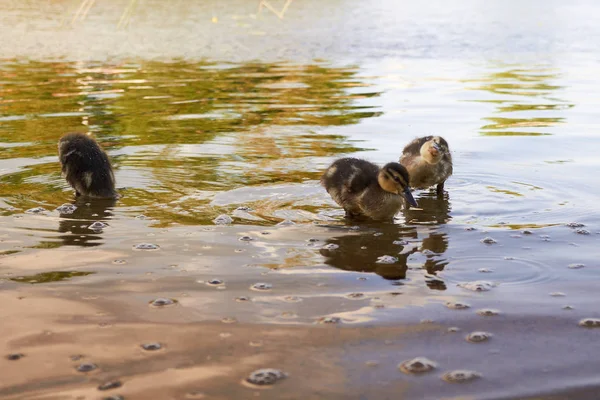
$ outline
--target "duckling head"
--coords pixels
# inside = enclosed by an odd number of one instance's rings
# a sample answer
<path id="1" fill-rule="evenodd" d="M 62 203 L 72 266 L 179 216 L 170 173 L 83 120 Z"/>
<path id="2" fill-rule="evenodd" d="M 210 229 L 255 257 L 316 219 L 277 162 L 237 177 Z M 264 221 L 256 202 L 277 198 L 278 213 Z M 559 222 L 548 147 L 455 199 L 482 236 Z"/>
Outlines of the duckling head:
<path id="1" fill-rule="evenodd" d="M 409 184 L 409 174 L 405 167 L 400 164 L 395 162 L 392 162 L 385 165 L 380 171 L 378 175 L 378 182 L 382 189 L 388 192 L 402 195 L 410 205 L 417 207 L 417 204 L 412 195 Z"/>
<path id="2" fill-rule="evenodd" d="M 420 155 L 427 163 L 431 164 L 435 164 L 439 163 L 442 159 L 444 154 L 449 151 L 448 144 L 445 139 L 439 136 L 433 136 L 423 144 L 420 149 Z"/>

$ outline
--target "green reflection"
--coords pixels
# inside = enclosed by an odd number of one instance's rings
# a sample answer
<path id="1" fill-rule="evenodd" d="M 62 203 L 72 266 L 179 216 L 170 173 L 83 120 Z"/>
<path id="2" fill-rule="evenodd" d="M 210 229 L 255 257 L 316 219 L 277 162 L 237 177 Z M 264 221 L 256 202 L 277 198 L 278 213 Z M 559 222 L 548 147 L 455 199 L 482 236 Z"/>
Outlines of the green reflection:
<path id="1" fill-rule="evenodd" d="M 9 255 L 13 254 L 18 253 L 21 251 L 19 250 L 7 250 L 3 251 L 0 251 L 0 255 Z"/>
<path id="2" fill-rule="evenodd" d="M 53 271 L 51 272 L 41 273 L 33 275 L 10 278 L 10 280 L 21 283 L 25 283 L 36 284 L 43 283 L 56 282 L 65 280 L 69 279 L 73 277 L 85 276 L 90 275 L 95 273 L 91 272 L 71 271 L 70 272 L 64 271 Z"/>
<path id="3" fill-rule="evenodd" d="M 494 71 L 480 79 L 464 81 L 469 84 L 475 83 L 470 89 L 491 93 L 495 99 L 487 99 L 475 100 L 478 102 L 496 104 L 496 112 L 501 113 L 511 113 L 511 117 L 499 117 L 495 116 L 484 118 L 486 122 L 481 128 L 480 134 L 484 136 L 540 136 L 552 134 L 546 129 L 565 122 L 565 118 L 544 115 L 545 112 L 550 111 L 554 113 L 569 109 L 574 106 L 556 97 L 557 93 L 564 88 L 554 83 L 561 77 L 558 73 L 548 68 L 536 66 L 526 66 L 501 65 L 494 67 Z"/>
<path id="4" fill-rule="evenodd" d="M 56 155 L 56 142 L 61 135 L 69 131 L 92 132 L 111 157 L 123 196 L 115 207 L 140 214 L 140 210 L 161 225 L 210 223 L 218 214 L 232 211 L 232 207 L 214 207 L 209 203 L 216 194 L 239 188 L 278 184 L 297 184 L 318 178 L 320 171 L 319 163 L 330 157 L 363 149 L 337 132 L 337 127 L 358 123 L 364 119 L 380 116 L 382 112 L 363 101 L 381 95 L 358 77 L 356 67 L 333 67 L 323 63 L 296 65 L 281 63 L 253 63 L 221 65 L 208 62 L 148 62 L 113 65 L 94 63 L 54 63 L 5 61 L 0 64 L 0 98 L 0 160 L 19 160 L 9 173 L 0 176 L 0 198 L 15 210 L 2 210 L 5 215 L 41 205 L 48 209 L 73 200 L 72 192 L 61 177 Z M 271 215 L 260 215 L 266 222 L 275 223 L 282 220 Z M 310 208 L 314 203 L 300 206 Z"/>

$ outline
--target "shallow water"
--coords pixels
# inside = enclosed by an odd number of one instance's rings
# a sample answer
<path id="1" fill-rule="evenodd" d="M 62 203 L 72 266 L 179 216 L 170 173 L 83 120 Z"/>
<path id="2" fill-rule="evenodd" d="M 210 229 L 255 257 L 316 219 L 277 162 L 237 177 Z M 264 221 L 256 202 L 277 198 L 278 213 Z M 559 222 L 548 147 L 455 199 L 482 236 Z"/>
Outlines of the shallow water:
<path id="1" fill-rule="evenodd" d="M 599 6 L 592 1 L 479 3 L 345 2 L 254 2 L 85 2 L 4 2 L 0 7 L 5 42 L 0 63 L 0 313 L 2 321 L 0 399 L 93 399 L 121 395 L 126 399 L 249 398 L 306 399 L 596 398 L 598 362 L 591 357 L 600 329 L 579 325 L 584 318 L 597 318 L 598 249 L 600 228 L 596 118 L 598 82 L 595 78 L 600 31 L 592 17 Z M 427 191 L 414 192 L 420 208 L 401 212 L 393 223 L 350 224 L 317 181 L 324 168 L 337 157 L 354 155 L 382 164 L 397 159 L 403 146 L 415 136 L 436 133 L 450 142 L 456 168 L 442 199 Z M 112 159 L 121 197 L 118 201 L 76 200 L 61 175 L 56 152 L 57 138 L 69 131 L 92 132 Z M 266 368 L 281 370 L 288 376 L 265 388 L 244 381 L 253 371 Z M 421 356 L 432 361 L 433 370 L 419 374 L 399 365 Z M 475 371 L 476 379 L 450 383 L 449 371 Z M 220 214 L 231 217 L 233 224 L 219 226 L 213 222 Z M 122 383 L 102 392 L 97 387 L 115 381 Z"/>

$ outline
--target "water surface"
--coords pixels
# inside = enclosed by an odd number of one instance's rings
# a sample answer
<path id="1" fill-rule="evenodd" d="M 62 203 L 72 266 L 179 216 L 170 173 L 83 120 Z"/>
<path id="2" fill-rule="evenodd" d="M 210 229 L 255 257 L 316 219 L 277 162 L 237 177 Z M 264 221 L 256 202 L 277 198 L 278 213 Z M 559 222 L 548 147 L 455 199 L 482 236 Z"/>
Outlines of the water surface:
<path id="1" fill-rule="evenodd" d="M 578 325 L 583 318 L 597 318 L 599 206 L 596 112 L 598 30 L 592 17 L 599 7 L 592 1 L 479 3 L 345 2 L 242 2 L 89 2 L 2 3 L 3 33 L 17 39 L 5 42 L 0 63 L 0 289 L 2 329 L 0 398 L 14 399 L 95 399 L 118 394 L 127 399 L 244 398 L 413 399 L 596 398 L 598 363 L 589 356 L 600 330 Z M 420 208 L 401 212 L 393 223 L 354 223 L 343 220 L 343 212 L 317 183 L 321 173 L 334 159 L 344 156 L 363 157 L 380 164 L 396 160 L 410 139 L 427 133 L 445 136 L 453 152 L 455 171 L 442 198 L 430 190 L 414 192 Z M 117 201 L 76 199 L 61 175 L 56 152 L 57 139 L 66 132 L 90 132 L 110 154 L 122 198 Z M 252 371 L 263 368 L 281 369 L 289 376 L 266 390 L 241 383 Z M 422 356 L 437 363 L 433 372 L 405 374 L 397 365 Z M 481 377 L 460 385 L 441 379 L 452 370 L 475 370 Z M 471 332 L 488 332 L 490 340 L 474 343 L 466 339 Z M 219 215 L 231 216 L 233 224 L 222 226 L 213 222 Z M 121 386 L 100 392 L 97 386 L 119 380 Z M 84 374 L 76 369 L 83 362 L 99 367 Z M 147 343 L 160 343 L 159 350 L 143 350 Z"/>

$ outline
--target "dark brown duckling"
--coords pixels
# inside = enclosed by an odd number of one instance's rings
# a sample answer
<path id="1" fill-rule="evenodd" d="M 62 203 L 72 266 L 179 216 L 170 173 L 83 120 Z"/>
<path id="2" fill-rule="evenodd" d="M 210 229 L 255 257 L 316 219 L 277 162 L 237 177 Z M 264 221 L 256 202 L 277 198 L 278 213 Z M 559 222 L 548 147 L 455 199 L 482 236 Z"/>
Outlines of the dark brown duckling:
<path id="1" fill-rule="evenodd" d="M 437 192 L 439 195 L 443 194 L 444 186 L 445 181 L 452 175 L 453 171 L 452 159 L 448 144 L 446 140 L 439 136 L 428 136 L 415 139 L 405 147 L 399 161 L 409 172 L 411 179 L 411 187 L 418 189 L 425 189 L 437 184 Z"/>
<path id="2" fill-rule="evenodd" d="M 325 172 L 321 178 L 321 183 L 336 203 L 343 207 L 346 212 L 346 217 L 351 218 L 365 217 L 377 220 L 392 219 L 397 212 L 403 207 L 409 207 L 406 203 L 417 206 L 409 188 L 409 175 L 406 169 L 398 163 L 393 162 L 387 164 L 382 168 L 368 161 L 355 158 L 342 158 L 334 162 Z"/>
<path id="3" fill-rule="evenodd" d="M 115 189 L 115 180 L 113 172 L 108 156 L 94 139 L 85 134 L 79 133 L 71 133 L 63 136 L 58 143 L 58 151 L 63 175 L 76 192 L 76 196 L 86 196 L 102 198 L 117 198 L 118 195 Z"/>

